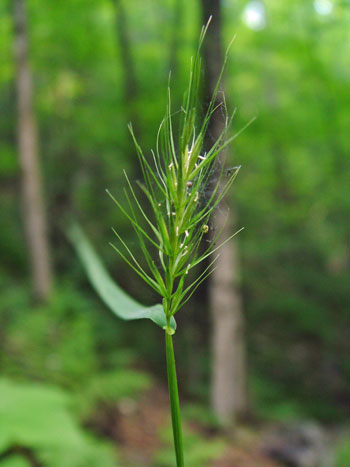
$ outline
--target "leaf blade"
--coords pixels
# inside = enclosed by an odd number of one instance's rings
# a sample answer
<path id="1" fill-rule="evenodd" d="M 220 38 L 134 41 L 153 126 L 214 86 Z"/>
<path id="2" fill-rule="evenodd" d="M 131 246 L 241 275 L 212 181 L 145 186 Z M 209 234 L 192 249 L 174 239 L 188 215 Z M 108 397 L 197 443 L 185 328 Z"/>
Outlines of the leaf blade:
<path id="1" fill-rule="evenodd" d="M 68 232 L 68 236 L 82 264 L 91 284 L 105 305 L 118 317 L 124 320 L 149 319 L 162 328 L 166 326 L 166 319 L 162 305 L 159 304 L 148 307 L 141 305 L 127 294 L 114 282 L 105 268 L 85 234 L 78 224 L 75 223 L 70 225 Z M 176 331 L 176 322 L 172 319 L 170 325 L 173 330 Z"/>

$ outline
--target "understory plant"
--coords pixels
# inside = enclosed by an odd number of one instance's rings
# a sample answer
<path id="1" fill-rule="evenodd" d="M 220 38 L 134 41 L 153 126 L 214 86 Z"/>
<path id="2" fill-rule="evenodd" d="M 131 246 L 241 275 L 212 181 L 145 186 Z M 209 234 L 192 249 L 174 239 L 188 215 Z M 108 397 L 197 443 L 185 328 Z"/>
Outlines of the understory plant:
<path id="1" fill-rule="evenodd" d="M 223 69 L 205 113 L 201 113 L 199 105 L 202 72 L 201 59 L 201 48 L 209 22 L 201 31 L 198 48 L 191 62 L 189 81 L 181 109 L 173 114 L 169 86 L 165 117 L 162 121 L 157 134 L 155 151 L 146 157 L 136 138 L 131 125 L 129 127 L 136 149 L 144 180 L 134 187 L 126 173 L 125 204 L 108 192 L 122 213 L 127 217 L 137 236 L 144 260 L 137 257 L 117 231 L 113 229 L 118 241 L 113 247 L 123 259 L 162 299 L 162 308 L 158 305 L 148 308 L 142 308 L 115 285 L 105 271 L 82 232 L 76 227 L 71 230 L 71 237 L 85 265 L 90 278 L 102 298 L 118 316 L 124 319 L 150 318 L 164 329 L 168 381 L 174 441 L 177 466 L 184 466 L 183 446 L 178 389 L 173 344 L 173 337 L 176 327 L 174 317 L 204 280 L 213 272 L 220 246 L 231 239 L 235 234 L 218 243 L 220 232 L 216 232 L 215 236 L 209 234 L 209 219 L 214 210 L 228 191 L 240 167 L 225 169 L 219 158 L 220 153 L 239 134 L 226 138 L 233 116 L 228 116 L 224 97 L 218 98 Z M 212 146 L 204 149 L 208 127 L 214 112 L 218 112 L 225 117 L 224 129 Z M 209 258 L 198 274 L 193 274 L 192 270 Z M 178 131 L 173 130 L 173 119 L 177 119 Z M 201 247 L 203 237 L 207 237 L 206 248 Z M 227 50 L 224 65 L 227 59 Z"/>

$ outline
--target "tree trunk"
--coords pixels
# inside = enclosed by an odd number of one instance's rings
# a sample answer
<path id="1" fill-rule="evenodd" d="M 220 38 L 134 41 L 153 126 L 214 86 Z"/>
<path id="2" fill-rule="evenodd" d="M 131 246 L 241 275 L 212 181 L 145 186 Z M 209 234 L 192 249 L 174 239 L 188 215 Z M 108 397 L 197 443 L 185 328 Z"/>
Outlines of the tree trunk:
<path id="1" fill-rule="evenodd" d="M 23 214 L 25 232 L 30 258 L 30 265 L 34 291 L 37 298 L 44 301 L 49 298 L 52 287 L 52 272 L 50 260 L 46 221 L 42 190 L 42 185 L 38 155 L 37 134 L 32 99 L 32 82 L 28 56 L 28 39 L 25 0 L 14 0 L 15 49 L 15 57 L 17 69 L 17 98 L 18 120 L 18 147 L 22 177 L 21 181 Z"/>
<path id="2" fill-rule="evenodd" d="M 234 421 L 235 417 L 244 413 L 247 409 L 246 366 L 244 334 L 244 322 L 242 300 L 239 285 L 240 270 L 239 265 L 237 239 L 235 238 L 223 246 L 220 251 L 220 255 L 216 264 L 217 268 L 212 275 L 208 285 L 208 290 L 212 324 L 212 365 L 211 400 L 212 408 L 219 419 L 224 425 Z M 213 15 L 204 45 L 204 61 L 206 77 L 206 89 L 208 96 L 212 96 L 223 62 L 221 31 L 221 15 L 220 0 L 202 0 L 202 7 L 204 23 L 208 22 L 209 16 Z M 218 231 L 223 228 L 222 235 L 223 240 L 228 237 L 236 230 L 235 208 L 226 199 L 218 207 L 213 217 L 214 230 Z M 217 139 L 222 131 L 225 123 L 218 111 L 213 117 L 208 132 L 208 138 Z M 222 164 L 225 154 L 221 154 L 219 163 Z"/>

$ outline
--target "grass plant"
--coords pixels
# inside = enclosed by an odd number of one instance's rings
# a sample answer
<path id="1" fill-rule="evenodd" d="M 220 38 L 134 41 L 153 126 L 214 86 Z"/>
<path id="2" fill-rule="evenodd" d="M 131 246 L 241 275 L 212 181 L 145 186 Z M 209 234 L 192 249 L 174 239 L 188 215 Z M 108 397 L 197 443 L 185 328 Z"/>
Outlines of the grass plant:
<path id="1" fill-rule="evenodd" d="M 200 118 L 199 95 L 202 75 L 201 48 L 209 23 L 201 31 L 197 52 L 191 62 L 190 77 L 180 114 L 180 125 L 178 138 L 174 133 L 170 88 L 169 86 L 166 113 L 158 132 L 155 151 L 149 161 L 138 143 L 131 125 L 129 127 L 136 149 L 142 170 L 143 180 L 139 186 L 149 203 L 151 214 L 143 207 L 141 199 L 126 174 L 127 189 L 125 193 L 128 208 L 124 208 L 122 204 L 108 192 L 118 207 L 130 221 L 136 233 L 147 267 L 143 266 L 116 230 L 114 232 L 119 241 L 119 245 L 112 245 L 129 266 L 152 288 L 162 297 L 163 308 L 166 320 L 165 330 L 166 356 L 169 391 L 177 466 L 184 466 L 182 433 L 177 380 L 172 337 L 175 331 L 170 325 L 170 320 L 189 299 L 198 287 L 213 271 L 217 254 L 199 274 L 187 284 L 190 271 L 219 250 L 220 246 L 217 242 L 220 232 L 210 241 L 204 252 L 199 248 L 203 237 L 208 235 L 208 224 L 212 212 L 228 191 L 240 167 L 225 171 L 218 159 L 219 154 L 237 135 L 226 138 L 233 116 L 228 116 L 224 98 L 217 104 L 223 68 L 205 115 Z M 219 108 L 225 116 L 224 130 L 206 153 L 203 148 L 210 119 Z M 229 241 L 235 234 L 223 241 Z"/>
<path id="2" fill-rule="evenodd" d="M 76 225 L 71 229 L 70 236 L 86 268 L 91 281 L 105 303 L 122 319 L 149 318 L 165 330 L 166 361 L 173 433 L 177 466 L 184 466 L 184 459 L 179 397 L 173 343 L 173 335 L 176 329 L 174 316 L 190 298 L 203 281 L 213 272 L 220 247 L 239 232 L 234 233 L 219 244 L 220 230 L 215 236 L 209 235 L 209 220 L 214 210 L 229 190 L 240 167 L 232 167 L 226 171 L 219 155 L 238 135 L 244 128 L 232 136 L 227 137 L 234 114 L 228 115 L 225 98 L 219 91 L 230 45 L 226 52 L 223 67 L 206 112 L 202 113 L 199 105 L 202 75 L 201 49 L 209 23 L 202 28 L 196 53 L 191 62 L 188 86 L 185 92 L 183 104 L 180 110 L 174 113 L 171 106 L 170 84 L 168 88 L 166 112 L 158 130 L 155 149 L 150 158 L 146 157 L 136 138 L 130 123 L 129 128 L 142 170 L 143 180 L 134 187 L 126 173 L 125 204 L 107 191 L 120 211 L 126 216 L 136 233 L 143 256 L 142 262 L 117 231 L 113 229 L 118 241 L 113 247 L 124 260 L 162 298 L 162 308 L 158 305 L 143 309 L 115 285 L 80 229 Z M 224 120 L 223 131 L 209 149 L 206 145 L 206 136 L 211 119 L 216 111 Z M 213 255 L 197 275 L 191 271 Z M 204 237 L 209 237 L 206 248 L 200 248 Z M 176 117 L 178 130 L 173 130 Z M 124 303 L 127 309 L 120 309 Z M 143 205 L 146 200 L 148 207 Z"/>

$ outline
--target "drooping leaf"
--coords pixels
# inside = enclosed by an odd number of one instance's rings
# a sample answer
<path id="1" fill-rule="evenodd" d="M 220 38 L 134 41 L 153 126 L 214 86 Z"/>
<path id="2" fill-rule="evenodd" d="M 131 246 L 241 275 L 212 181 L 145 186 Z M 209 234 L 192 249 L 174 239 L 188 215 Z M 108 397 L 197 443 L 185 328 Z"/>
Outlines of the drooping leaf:
<path id="1" fill-rule="evenodd" d="M 70 226 L 68 233 L 70 239 L 83 265 L 89 279 L 92 285 L 102 300 L 110 309 L 115 315 L 124 320 L 149 319 L 162 328 L 166 327 L 166 319 L 162 305 L 158 304 L 153 306 L 147 307 L 140 304 L 123 291 L 111 277 L 103 265 L 97 254 L 83 231 L 78 224 L 75 223 Z M 172 317 L 170 325 L 175 332 L 176 326 L 176 322 Z"/>

